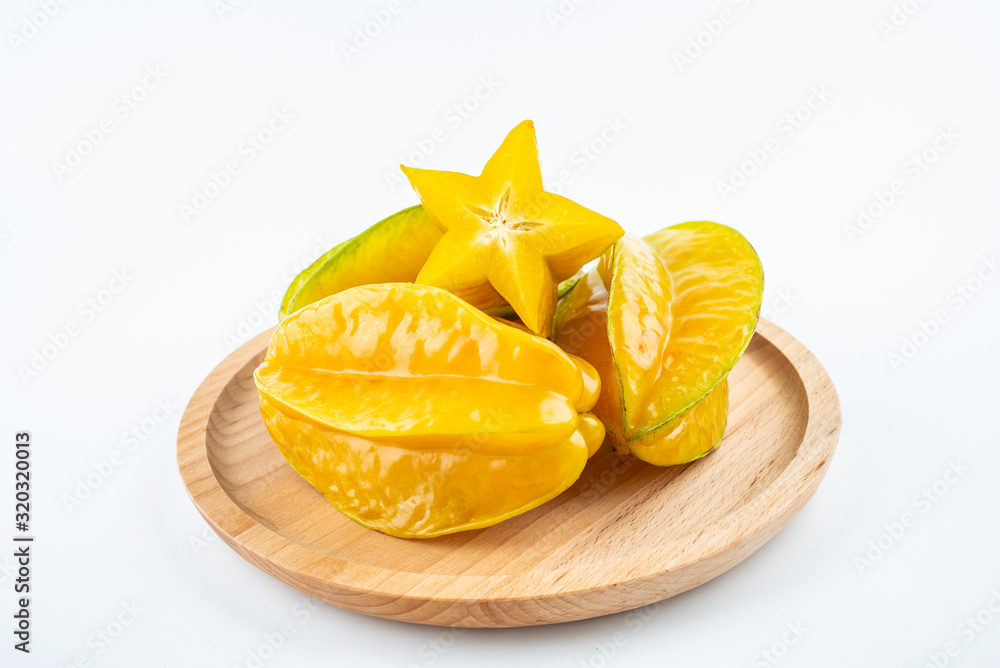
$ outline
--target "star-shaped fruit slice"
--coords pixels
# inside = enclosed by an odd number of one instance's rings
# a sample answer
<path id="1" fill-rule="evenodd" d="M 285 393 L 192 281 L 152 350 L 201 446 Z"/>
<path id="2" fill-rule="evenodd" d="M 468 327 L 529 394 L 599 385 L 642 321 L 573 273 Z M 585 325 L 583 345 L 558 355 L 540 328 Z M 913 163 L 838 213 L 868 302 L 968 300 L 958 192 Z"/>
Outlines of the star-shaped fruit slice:
<path id="1" fill-rule="evenodd" d="M 550 334 L 558 284 L 576 274 L 581 267 L 607 250 L 624 232 L 617 223 L 566 198 L 543 189 L 533 122 L 525 120 L 512 130 L 478 176 L 401 166 L 430 218 L 444 232 L 417 277 L 417 283 L 443 288 L 482 310 L 509 305 L 531 331 L 544 337 Z"/>

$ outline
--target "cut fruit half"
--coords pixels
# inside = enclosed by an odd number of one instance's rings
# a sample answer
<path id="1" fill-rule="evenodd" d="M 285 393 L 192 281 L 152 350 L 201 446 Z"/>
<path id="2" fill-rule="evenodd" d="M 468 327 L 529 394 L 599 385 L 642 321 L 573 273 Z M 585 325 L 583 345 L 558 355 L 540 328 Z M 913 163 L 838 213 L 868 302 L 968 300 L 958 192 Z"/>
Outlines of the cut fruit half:
<path id="1" fill-rule="evenodd" d="M 594 411 L 602 421 L 615 448 L 659 465 L 679 464 L 702 455 L 717 445 L 724 430 L 728 391 L 720 388 L 750 341 L 756 325 L 763 288 L 763 274 L 755 251 L 737 231 L 717 223 L 697 222 L 672 226 L 642 240 L 623 238 L 603 258 L 597 270 L 589 272 L 560 301 L 554 320 L 554 342 L 591 363 L 601 375 L 602 392 Z"/>

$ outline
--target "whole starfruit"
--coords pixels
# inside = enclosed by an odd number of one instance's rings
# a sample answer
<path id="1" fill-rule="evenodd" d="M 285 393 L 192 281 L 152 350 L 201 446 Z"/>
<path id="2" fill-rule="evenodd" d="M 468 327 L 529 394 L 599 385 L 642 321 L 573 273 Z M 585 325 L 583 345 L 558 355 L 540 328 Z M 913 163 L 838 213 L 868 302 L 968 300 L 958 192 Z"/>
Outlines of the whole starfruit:
<path id="1" fill-rule="evenodd" d="M 599 396 L 599 376 L 590 364 L 561 350 L 555 344 L 493 319 L 442 289 L 415 284 L 393 283 L 350 288 L 306 306 L 284 319 L 273 334 L 266 357 L 254 373 L 265 425 L 290 465 L 345 515 L 363 525 L 398 537 L 429 537 L 488 526 L 536 507 L 562 492 L 578 478 L 587 459 L 603 442 L 604 427 L 590 411 Z"/>

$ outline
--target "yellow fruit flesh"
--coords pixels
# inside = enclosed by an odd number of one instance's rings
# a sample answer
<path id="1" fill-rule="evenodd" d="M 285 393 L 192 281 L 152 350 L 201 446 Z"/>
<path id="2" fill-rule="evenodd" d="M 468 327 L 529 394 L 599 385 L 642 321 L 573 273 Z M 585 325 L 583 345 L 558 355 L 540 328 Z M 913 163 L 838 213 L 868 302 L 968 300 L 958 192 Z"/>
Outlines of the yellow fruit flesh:
<path id="1" fill-rule="evenodd" d="M 661 466 L 682 464 L 703 456 L 720 444 L 726 426 L 728 405 L 728 383 L 724 380 L 703 400 L 662 427 L 637 438 L 627 439 L 622 430 L 621 394 L 615 389 L 618 379 L 608 335 L 608 294 L 598 273 L 594 271 L 586 274 L 560 304 L 555 315 L 555 341 L 569 353 L 582 357 L 593 365 L 602 378 L 601 393 L 594 410 L 607 430 L 607 436 L 619 453 L 629 453 L 646 462 Z"/>
<path id="2" fill-rule="evenodd" d="M 661 258 L 670 275 L 672 288 L 672 327 L 660 375 L 663 381 L 650 398 L 638 420 L 652 430 L 669 421 L 705 397 L 732 369 L 751 340 L 757 323 L 763 292 L 763 272 L 757 253 L 740 233 L 724 225 L 703 221 L 674 225 L 644 238 Z"/>
<path id="3" fill-rule="evenodd" d="M 629 452 L 639 459 L 658 466 L 670 466 L 690 462 L 706 455 L 721 443 L 728 420 L 728 380 L 724 380 L 717 387 L 685 413 L 675 418 L 666 425 L 640 438 L 627 442 L 621 450 Z"/>
<path id="4" fill-rule="evenodd" d="M 556 284 L 573 276 L 587 262 L 595 258 L 623 234 L 619 224 L 558 195 L 543 191 L 533 124 L 527 120 L 512 130 L 478 177 L 457 173 L 402 167 L 429 215 L 446 235 L 438 242 L 417 278 L 417 282 L 447 289 L 480 309 L 495 309 L 509 304 L 529 329 L 542 336 L 549 335 L 556 301 Z"/>
<path id="5" fill-rule="evenodd" d="M 588 272 L 561 300 L 556 310 L 554 340 L 568 352 L 584 358 L 597 369 L 602 379 L 602 392 L 595 409 L 616 448 L 658 465 L 678 464 L 701 456 L 717 445 L 725 428 L 729 394 L 724 381 L 754 334 L 764 280 L 757 255 L 739 232 L 715 223 L 701 222 L 677 225 L 645 238 L 648 245 L 625 237 L 602 259 L 597 271 Z"/>
<path id="6" fill-rule="evenodd" d="M 668 343 L 672 321 L 670 276 L 659 257 L 644 241 L 625 235 L 604 257 L 597 268 L 608 293 L 607 326 L 622 410 L 622 431 L 627 439 L 644 430 L 642 416 L 653 392 L 659 390 L 664 353 Z"/>

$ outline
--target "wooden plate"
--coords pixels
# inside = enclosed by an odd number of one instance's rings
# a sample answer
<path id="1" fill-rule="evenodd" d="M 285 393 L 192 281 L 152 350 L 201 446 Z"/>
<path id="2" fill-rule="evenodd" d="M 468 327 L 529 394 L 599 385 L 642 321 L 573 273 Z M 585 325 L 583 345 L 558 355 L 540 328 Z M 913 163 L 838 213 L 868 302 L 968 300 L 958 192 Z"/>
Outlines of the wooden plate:
<path id="1" fill-rule="evenodd" d="M 243 557 L 268 574 L 312 596 L 347 609 L 386 618 L 428 624 L 473 627 L 525 626 L 579 620 L 636 608 L 691 589 L 734 567 L 782 529 L 814 493 L 833 456 L 840 428 L 840 406 L 832 382 L 818 361 L 797 341 L 774 324 L 762 321 L 748 350 L 731 375 L 730 423 L 720 449 L 691 464 L 663 469 L 613 454 L 607 447 L 589 462 L 579 481 L 562 495 L 534 510 L 490 528 L 425 540 L 396 539 L 365 528 L 345 518 L 287 464 L 263 427 L 252 372 L 264 356 L 271 332 L 263 333 L 226 358 L 203 382 L 186 408 L 177 439 L 180 472 L 195 505 L 215 531 Z"/>

